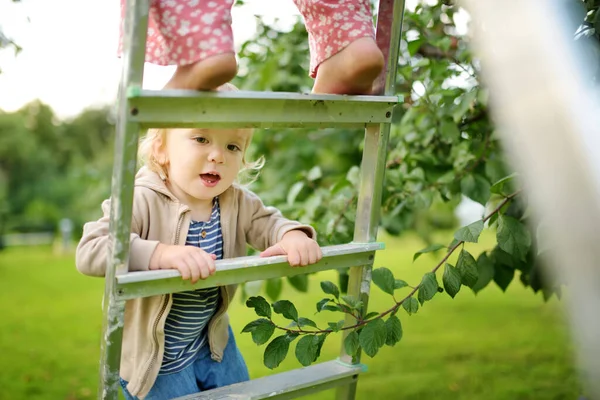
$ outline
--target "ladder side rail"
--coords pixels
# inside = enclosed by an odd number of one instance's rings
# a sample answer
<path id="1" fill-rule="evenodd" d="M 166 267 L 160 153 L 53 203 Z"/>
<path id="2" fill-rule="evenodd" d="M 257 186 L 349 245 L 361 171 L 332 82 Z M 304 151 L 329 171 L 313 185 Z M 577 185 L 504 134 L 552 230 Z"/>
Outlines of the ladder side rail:
<path id="1" fill-rule="evenodd" d="M 545 261 L 551 274 L 561 282 L 567 282 L 569 294 L 563 298 L 583 382 L 588 386 L 590 398 L 600 398 L 600 320 L 597 313 L 600 308 L 600 248 L 597 243 L 600 214 L 600 105 L 597 95 L 597 87 L 591 84 L 592 72 L 588 60 L 572 37 L 568 4 L 574 8 L 576 4 L 559 0 L 540 2 L 519 2 L 519 12 L 506 4 L 472 0 L 463 2 L 472 16 L 473 42 L 482 63 L 483 78 L 489 86 L 494 107 L 492 111 L 498 123 L 500 136 L 510 160 L 520 173 L 531 208 L 534 222 L 544 222 L 544 231 L 549 240 Z"/>
<path id="2" fill-rule="evenodd" d="M 380 219 L 381 200 L 387 154 L 387 147 L 391 124 L 387 123 L 368 125 L 365 131 L 365 139 L 361 169 L 361 174 L 354 237 L 355 242 L 372 242 L 376 240 L 378 227 Z M 377 19 L 376 40 L 386 59 L 385 69 L 376 81 L 379 85 L 377 95 L 394 95 L 403 17 L 405 5 L 405 0 L 380 0 Z M 357 298 L 362 301 L 363 305 L 362 313 L 366 315 L 370 291 L 372 264 L 370 265 L 350 268 L 348 287 L 348 294 Z M 335 395 L 338 400 L 352 400 L 356 398 L 357 380 L 349 384 L 338 388 Z M 349 332 L 344 330 L 340 354 L 340 361 L 355 364 L 360 362 L 360 351 L 353 357 L 347 354 L 344 347 L 344 341 Z M 348 325 L 357 322 L 353 317 L 347 316 L 344 324 Z M 385 78 L 385 85 L 381 86 L 381 80 Z"/>
<path id="3" fill-rule="evenodd" d="M 142 86 L 149 10 L 149 0 L 128 0 L 125 9 L 123 57 L 123 65 L 118 98 L 114 164 L 113 166 L 110 219 L 110 246 L 105 279 L 105 290 L 103 302 L 103 318 L 98 399 L 117 399 L 120 388 L 119 373 L 125 302 L 117 298 L 116 289 L 116 276 L 127 273 L 128 267 L 134 176 L 135 178 L 139 125 L 128 121 L 129 109 L 127 98 L 127 88 L 131 86 Z"/>

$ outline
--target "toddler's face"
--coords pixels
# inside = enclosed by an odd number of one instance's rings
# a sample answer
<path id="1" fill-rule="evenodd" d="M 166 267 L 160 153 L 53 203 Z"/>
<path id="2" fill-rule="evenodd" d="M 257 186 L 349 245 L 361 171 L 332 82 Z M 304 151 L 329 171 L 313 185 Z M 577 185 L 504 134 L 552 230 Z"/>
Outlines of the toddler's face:
<path id="1" fill-rule="evenodd" d="M 198 200 L 210 200 L 224 192 L 234 181 L 243 164 L 243 157 L 249 137 L 249 131 L 237 129 L 170 129 L 167 134 L 165 142 L 158 151 L 157 159 L 165 161 L 168 173 L 169 183 L 174 194 L 182 201 L 190 205 Z"/>

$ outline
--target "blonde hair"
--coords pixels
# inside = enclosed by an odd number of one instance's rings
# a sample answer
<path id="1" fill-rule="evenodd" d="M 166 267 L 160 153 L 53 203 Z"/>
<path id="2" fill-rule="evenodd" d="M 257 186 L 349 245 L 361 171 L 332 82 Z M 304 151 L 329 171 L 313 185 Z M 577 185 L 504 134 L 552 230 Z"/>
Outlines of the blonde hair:
<path id="1" fill-rule="evenodd" d="M 168 178 L 168 173 L 167 168 L 154 156 L 155 144 L 159 140 L 163 146 L 166 142 L 166 137 L 168 133 L 168 129 L 164 128 L 158 129 L 150 129 L 145 136 L 140 139 L 138 150 L 138 159 L 141 166 L 145 166 L 159 175 L 164 180 Z M 248 132 L 247 139 L 242 150 L 242 167 L 238 173 L 236 181 L 243 185 L 249 185 L 257 179 L 261 169 L 266 161 L 262 155 L 256 161 L 248 161 L 246 157 L 246 152 L 251 142 L 253 134 L 253 129 L 243 129 Z M 239 91 L 233 84 L 227 83 L 216 89 L 219 91 Z"/>

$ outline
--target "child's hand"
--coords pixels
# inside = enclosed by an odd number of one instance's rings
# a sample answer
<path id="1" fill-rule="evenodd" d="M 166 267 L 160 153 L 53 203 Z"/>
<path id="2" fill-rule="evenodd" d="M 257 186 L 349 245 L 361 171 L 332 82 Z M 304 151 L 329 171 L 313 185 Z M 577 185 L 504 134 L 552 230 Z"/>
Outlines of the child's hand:
<path id="1" fill-rule="evenodd" d="M 215 263 L 216 255 L 208 253 L 198 247 L 190 246 L 167 245 L 160 243 L 156 248 L 150 260 L 150 270 L 163 269 L 176 269 L 181 273 L 182 279 L 190 279 L 193 284 L 200 279 L 205 279 L 216 272 Z"/>
<path id="2" fill-rule="evenodd" d="M 322 252 L 317 242 L 307 236 L 303 231 L 297 230 L 293 230 L 284 234 L 282 240 L 276 244 L 268 248 L 264 251 L 260 253 L 260 257 L 267 257 L 279 255 L 287 255 L 289 264 L 292 266 L 304 266 L 318 262 L 322 257 Z"/>

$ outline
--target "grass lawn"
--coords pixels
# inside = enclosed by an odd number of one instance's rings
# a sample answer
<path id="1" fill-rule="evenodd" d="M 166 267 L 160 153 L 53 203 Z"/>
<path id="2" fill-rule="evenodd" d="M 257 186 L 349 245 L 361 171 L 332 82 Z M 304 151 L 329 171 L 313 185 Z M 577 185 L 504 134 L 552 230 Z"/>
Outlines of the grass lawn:
<path id="1" fill-rule="evenodd" d="M 504 294 L 493 283 L 476 296 L 465 286 L 453 301 L 446 293 L 438 294 L 412 317 L 401 310 L 398 314 L 403 324 L 404 338 L 394 348 L 385 347 L 373 358 L 362 356 L 369 369 L 359 380 L 357 399 L 381 398 L 390 399 L 472 399 L 502 400 L 531 399 L 578 399 L 581 392 L 572 356 L 567 327 L 562 320 L 560 303 L 554 299 L 547 303 L 515 281 Z M 47 248 L 14 248 L 0 252 L 0 312 L 3 318 L 0 333 L 0 399 L 96 399 L 96 389 L 100 339 L 103 280 L 82 276 L 75 270 L 73 256 L 56 256 Z M 400 239 L 385 238 L 387 249 L 377 255 L 376 266 L 386 266 L 394 271 L 395 276 L 416 285 L 423 273 L 432 268 L 440 257 L 429 254 L 412 263 L 412 254 L 424 246 L 417 237 L 407 236 Z M 338 281 L 334 272 L 325 272 L 311 277 L 310 293 L 301 294 L 285 285 L 282 298 L 291 300 L 297 305 L 300 315 L 320 321 L 330 313 L 314 317 L 315 303 L 323 297 L 318 284 L 320 280 Z M 291 349 L 288 359 L 274 372 L 262 365 L 263 346 L 259 347 L 253 343 L 249 334 L 238 334 L 236 338 L 249 366 L 252 378 L 299 367 Z M 234 331 L 239 333 L 246 323 L 257 318 L 238 300 L 230 313 Z M 370 304 L 370 310 L 382 311 L 392 306 L 390 297 L 374 286 Z M 337 357 L 340 344 L 339 336 L 330 336 L 323 347 L 321 361 Z M 333 390 L 309 397 L 313 399 L 334 399 Z M 477 244 L 466 248 L 477 254 Z"/>

